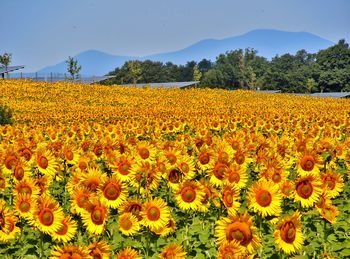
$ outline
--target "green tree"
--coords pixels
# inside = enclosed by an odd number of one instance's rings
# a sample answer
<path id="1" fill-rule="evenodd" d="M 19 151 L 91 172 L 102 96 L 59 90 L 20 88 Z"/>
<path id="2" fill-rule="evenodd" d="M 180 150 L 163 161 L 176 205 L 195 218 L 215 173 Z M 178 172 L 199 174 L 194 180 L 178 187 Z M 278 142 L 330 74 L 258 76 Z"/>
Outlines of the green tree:
<path id="1" fill-rule="evenodd" d="M 141 65 L 139 61 L 131 61 L 127 63 L 127 67 L 129 71 L 130 75 L 132 79 L 132 83 L 135 84 L 142 78 L 142 69 Z"/>
<path id="2" fill-rule="evenodd" d="M 81 66 L 78 66 L 78 61 L 72 57 L 69 56 L 67 62 L 66 60 L 67 66 L 67 70 L 70 75 L 70 78 L 73 82 L 76 79 L 78 79 L 80 71 L 81 71 Z"/>
<path id="3" fill-rule="evenodd" d="M 1 64 L 5 67 L 6 71 L 8 67 L 11 62 L 12 56 L 12 54 L 6 53 L 2 54 L 4 55 L 0 55 L 0 64 Z M 4 75 L 3 76 L 4 78 Z"/>
<path id="4" fill-rule="evenodd" d="M 316 86 L 316 83 L 314 79 L 312 78 L 308 78 L 306 83 L 306 87 L 307 93 L 312 93 Z"/>
<path id="5" fill-rule="evenodd" d="M 200 81 L 202 77 L 202 74 L 198 67 L 198 65 L 195 65 L 193 68 L 193 80 L 196 81 Z"/>

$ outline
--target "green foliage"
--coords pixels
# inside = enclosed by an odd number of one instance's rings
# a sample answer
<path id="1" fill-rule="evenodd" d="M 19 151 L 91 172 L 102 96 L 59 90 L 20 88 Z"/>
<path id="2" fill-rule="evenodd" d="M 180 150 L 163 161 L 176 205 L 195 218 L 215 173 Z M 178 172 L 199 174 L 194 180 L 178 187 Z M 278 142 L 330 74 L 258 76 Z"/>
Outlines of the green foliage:
<path id="1" fill-rule="evenodd" d="M 11 124 L 12 124 L 12 111 L 8 106 L 0 105 L 0 125 Z"/>
<path id="2" fill-rule="evenodd" d="M 81 70 L 81 66 L 78 66 L 78 61 L 72 57 L 69 56 L 67 62 L 66 60 L 67 66 L 67 70 L 70 75 L 70 79 L 74 81 L 74 80 L 78 78 L 80 70 Z"/>
<path id="3" fill-rule="evenodd" d="M 7 68 L 10 63 L 11 63 L 12 55 L 13 54 L 5 53 L 2 55 L 0 55 L 0 64 L 1 64 Z"/>
<path id="4" fill-rule="evenodd" d="M 201 77 L 202 79 L 202 74 L 199 69 L 198 66 L 199 65 L 195 65 L 193 68 L 193 81 L 200 81 Z"/>

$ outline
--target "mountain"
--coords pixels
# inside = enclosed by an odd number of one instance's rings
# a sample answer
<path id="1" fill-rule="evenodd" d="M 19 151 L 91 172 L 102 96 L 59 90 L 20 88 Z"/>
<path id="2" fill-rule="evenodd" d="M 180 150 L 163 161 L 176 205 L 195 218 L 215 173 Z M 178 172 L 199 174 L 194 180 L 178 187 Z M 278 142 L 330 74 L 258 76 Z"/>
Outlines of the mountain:
<path id="1" fill-rule="evenodd" d="M 210 39 L 204 40 L 185 48 L 177 51 L 140 57 L 124 56 L 117 56 L 94 50 L 85 51 L 75 56 L 82 68 L 81 75 L 103 75 L 122 65 L 128 60 L 144 60 L 149 59 L 155 61 L 167 62 L 170 61 L 176 64 L 184 64 L 188 61 L 194 60 L 199 61 L 205 58 L 214 61 L 219 54 L 232 50 L 241 48 L 243 49 L 249 47 L 258 50 L 258 54 L 269 59 L 275 56 L 287 53 L 294 54 L 300 49 L 304 49 L 308 52 L 313 53 L 329 47 L 335 43 L 312 34 L 305 32 L 292 32 L 264 29 L 251 31 L 243 35 L 226 38 L 220 40 Z M 53 66 L 49 66 L 37 72 L 39 73 L 65 73 L 67 66 L 64 61 Z"/>

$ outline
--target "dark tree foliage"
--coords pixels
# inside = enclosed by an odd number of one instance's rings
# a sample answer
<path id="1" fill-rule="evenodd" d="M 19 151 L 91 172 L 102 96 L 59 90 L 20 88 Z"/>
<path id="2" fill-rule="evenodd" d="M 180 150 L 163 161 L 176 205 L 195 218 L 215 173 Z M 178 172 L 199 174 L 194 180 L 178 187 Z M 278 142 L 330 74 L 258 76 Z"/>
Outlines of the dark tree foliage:
<path id="1" fill-rule="evenodd" d="M 132 71 L 130 71 L 129 62 L 138 62 L 141 72 L 137 82 L 143 83 L 160 82 L 189 81 L 193 81 L 193 72 L 195 67 L 202 73 L 200 87 L 220 88 L 229 89 L 259 89 L 280 90 L 284 92 L 300 92 L 304 93 L 328 91 L 350 91 L 350 49 L 348 44 L 344 40 L 340 40 L 337 44 L 317 53 L 309 53 L 304 50 L 300 50 L 294 54 L 277 55 L 269 61 L 265 58 L 258 55 L 257 51 L 251 48 L 233 50 L 219 55 L 214 62 L 204 59 L 197 63 L 191 60 L 184 65 L 177 65 L 170 62 L 165 63 L 147 60 L 145 61 L 128 61 L 121 68 L 117 68 L 108 74 L 117 76 L 113 79 L 106 82 L 110 84 L 124 84 L 133 83 Z"/>
<path id="2" fill-rule="evenodd" d="M 10 108 L 8 106 L 0 105 L 0 125 L 11 124 L 12 124 L 12 112 Z"/>

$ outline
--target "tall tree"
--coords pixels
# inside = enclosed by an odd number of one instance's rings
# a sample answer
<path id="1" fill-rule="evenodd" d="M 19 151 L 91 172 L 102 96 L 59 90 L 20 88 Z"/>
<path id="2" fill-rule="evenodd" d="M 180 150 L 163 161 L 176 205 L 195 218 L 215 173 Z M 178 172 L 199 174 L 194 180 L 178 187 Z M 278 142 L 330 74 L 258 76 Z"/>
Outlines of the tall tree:
<path id="1" fill-rule="evenodd" d="M 6 71 L 8 67 L 11 62 L 12 56 L 12 54 L 6 53 L 2 54 L 4 55 L 0 55 L 0 64 L 1 64 L 5 67 Z M 4 74 L 2 74 L 3 79 L 4 78 Z"/>
<path id="2" fill-rule="evenodd" d="M 198 65 L 195 65 L 193 68 L 193 80 L 196 81 L 200 81 L 202 77 L 202 74 L 198 67 Z"/>
<path id="3" fill-rule="evenodd" d="M 76 79 L 78 79 L 80 71 L 81 71 L 81 66 L 78 65 L 78 61 L 72 57 L 69 56 L 67 62 L 66 60 L 67 66 L 67 70 L 70 75 L 70 78 L 73 82 Z"/>
<path id="4" fill-rule="evenodd" d="M 128 68 L 133 81 L 132 83 L 135 84 L 141 79 L 142 75 L 142 69 L 139 61 L 129 61 L 127 65 Z"/>

